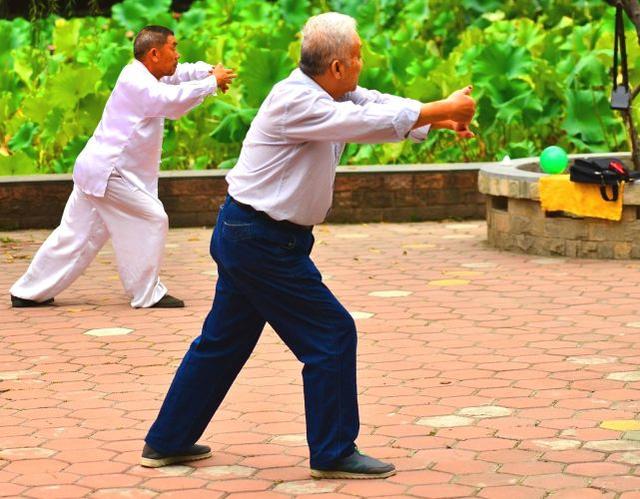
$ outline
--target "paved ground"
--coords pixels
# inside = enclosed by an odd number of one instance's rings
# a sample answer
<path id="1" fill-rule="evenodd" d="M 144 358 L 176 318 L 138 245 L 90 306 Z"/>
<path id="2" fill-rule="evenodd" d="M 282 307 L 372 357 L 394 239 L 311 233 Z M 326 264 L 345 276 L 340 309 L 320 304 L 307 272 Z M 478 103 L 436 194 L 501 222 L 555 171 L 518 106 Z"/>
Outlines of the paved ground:
<path id="1" fill-rule="evenodd" d="M 208 310 L 216 269 L 207 256 L 209 229 L 172 230 L 170 234 L 163 276 L 171 291 L 188 300 L 185 310 L 133 310 L 127 307 L 108 248 L 73 288 L 56 298 L 55 308 L 23 311 L 9 309 L 6 290 L 0 310 L 0 496 L 33 497 L 177 497 L 276 498 L 318 496 L 325 498 L 386 497 L 580 498 L 640 498 L 640 262 L 552 259 L 501 253 L 486 247 L 483 222 L 327 226 L 316 229 L 315 257 L 329 284 L 356 318 L 359 329 L 359 380 L 362 428 L 359 446 L 377 457 L 394 460 L 399 474 L 384 481 L 316 481 L 309 479 L 299 364 L 271 330 L 267 330 L 203 440 L 214 447 L 214 457 L 192 465 L 150 471 L 137 465 L 144 435 L 157 410 L 177 364 Z M 0 288 L 5 291 L 24 269 L 46 231 L 0 233 Z"/>

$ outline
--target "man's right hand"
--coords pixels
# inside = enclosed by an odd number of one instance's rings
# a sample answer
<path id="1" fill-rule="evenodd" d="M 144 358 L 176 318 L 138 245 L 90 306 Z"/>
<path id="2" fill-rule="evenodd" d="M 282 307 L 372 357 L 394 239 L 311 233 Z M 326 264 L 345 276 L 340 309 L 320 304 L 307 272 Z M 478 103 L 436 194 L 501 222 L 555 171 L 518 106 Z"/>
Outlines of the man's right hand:
<path id="1" fill-rule="evenodd" d="M 232 80 L 237 77 L 233 69 L 229 69 L 224 67 L 220 62 L 210 70 L 210 74 L 216 77 L 218 87 L 224 94 L 228 90 L 228 86 L 231 84 Z"/>
<path id="2" fill-rule="evenodd" d="M 445 99 L 448 103 L 450 107 L 450 119 L 456 122 L 469 124 L 472 120 L 475 113 L 476 105 L 474 100 L 471 96 L 472 87 L 471 85 L 454 92 Z"/>

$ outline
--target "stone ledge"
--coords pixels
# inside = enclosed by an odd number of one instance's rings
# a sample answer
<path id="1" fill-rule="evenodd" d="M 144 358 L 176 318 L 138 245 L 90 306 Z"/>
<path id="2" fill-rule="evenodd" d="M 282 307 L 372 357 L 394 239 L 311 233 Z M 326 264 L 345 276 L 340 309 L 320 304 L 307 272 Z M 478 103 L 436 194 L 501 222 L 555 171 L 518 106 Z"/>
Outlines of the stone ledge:
<path id="1" fill-rule="evenodd" d="M 527 166 L 537 166 L 536 158 L 532 158 L 505 165 L 483 165 L 479 175 L 479 188 L 487 197 L 486 214 L 489 244 L 503 250 L 548 256 L 559 256 L 608 259 L 619 259 L 640 258 L 640 187 L 632 184 L 625 186 L 623 210 L 621 220 L 617 222 L 587 217 L 580 217 L 560 212 L 547 213 L 541 208 L 538 190 L 538 179 L 546 174 L 526 170 Z M 617 156 L 624 160 L 630 155 L 622 153 L 596 156 Z"/>
<path id="2" fill-rule="evenodd" d="M 480 168 L 478 179 L 478 189 L 484 194 L 514 198 L 539 200 L 538 180 L 548 174 L 527 170 L 527 167 L 538 167 L 538 158 L 524 158 L 511 161 L 507 164 L 501 163 L 485 163 Z M 631 183 L 625 185 L 624 204 L 635 205 L 640 205 L 640 185 Z M 596 157 L 616 157 L 624 161 L 630 161 L 631 153 L 602 153 L 600 154 L 589 154 L 571 155 L 570 159 Z"/>
<path id="3" fill-rule="evenodd" d="M 336 223 L 403 222 L 449 219 L 483 219 L 485 215 L 485 198 L 478 190 L 478 169 L 486 163 L 457 164 L 389 165 L 352 167 L 339 167 L 336 176 L 333 207 L 326 221 Z M 71 174 L 0 177 L 0 230 L 53 228 L 58 225 L 64 206 L 73 186 Z M 227 186 L 225 180 L 226 170 L 206 170 L 202 171 L 166 171 L 160 173 L 159 195 L 165 206 L 172 227 L 207 226 L 214 225 L 219 205 L 223 203 Z"/>

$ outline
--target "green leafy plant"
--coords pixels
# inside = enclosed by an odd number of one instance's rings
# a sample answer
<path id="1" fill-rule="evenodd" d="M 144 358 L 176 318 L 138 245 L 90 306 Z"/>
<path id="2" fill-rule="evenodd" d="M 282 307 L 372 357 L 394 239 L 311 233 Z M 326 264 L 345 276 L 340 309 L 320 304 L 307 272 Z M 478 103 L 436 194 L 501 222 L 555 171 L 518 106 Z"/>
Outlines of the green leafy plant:
<path id="1" fill-rule="evenodd" d="M 178 121 L 167 121 L 161 169 L 233 168 L 252 118 L 274 83 L 287 76 L 297 64 L 300 44 L 299 29 L 309 16 L 331 9 L 356 17 L 364 44 L 361 85 L 424 101 L 442 98 L 472 82 L 478 105 L 475 140 L 460 142 L 448 131 L 433 132 L 423 144 L 348 145 L 341 161 L 346 164 L 417 163 L 498 160 L 507 154 L 513 157 L 536 155 L 547 145 L 557 144 L 574 153 L 628 148 L 623 119 L 608 108 L 610 66 L 613 46 L 613 9 L 600 0 L 477 1 L 415 0 L 196 0 L 185 14 L 171 13 L 171 0 L 125 0 L 112 8 L 111 17 L 63 18 L 64 5 L 50 5 L 30 22 L 24 19 L 0 20 L 0 174 L 71 172 L 75 158 L 93 132 L 120 71 L 132 58 L 132 37 L 145 23 L 164 24 L 174 29 L 184 61 L 223 62 L 240 73 L 229 92 L 210 99 Z M 640 80 L 640 51 L 636 43 L 628 45 L 632 80 Z"/>

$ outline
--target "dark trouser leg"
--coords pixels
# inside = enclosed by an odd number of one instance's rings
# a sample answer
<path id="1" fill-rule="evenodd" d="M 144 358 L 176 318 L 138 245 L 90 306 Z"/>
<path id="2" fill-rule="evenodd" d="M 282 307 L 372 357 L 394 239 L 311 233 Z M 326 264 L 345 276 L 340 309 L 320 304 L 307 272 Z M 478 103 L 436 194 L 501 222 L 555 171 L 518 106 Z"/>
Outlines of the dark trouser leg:
<path id="1" fill-rule="evenodd" d="M 204 323 L 201 335 L 194 340 L 179 367 L 157 418 L 145 440 L 155 450 L 168 454 L 187 448 L 199 439 L 244 364 L 253 350 L 265 323 L 261 317 L 224 276 L 224 272 L 219 272 L 214 303 Z"/>
<path id="2" fill-rule="evenodd" d="M 218 289 L 212 311 L 207 319 L 201 338 L 212 340 L 192 346 L 179 370 L 158 418 L 147 438 L 149 445 L 162 451 L 174 450 L 192 444 L 200 435 L 254 346 L 264 319 L 268 321 L 304 365 L 303 372 L 308 439 L 312 466 L 324 466 L 338 458 L 352 453 L 359 428 L 356 381 L 356 334 L 355 325 L 349 314 L 322 282 L 320 274 L 309 257 L 314 236 L 309 232 L 281 229 L 227 202 L 221 212 L 212 243 L 212 254 L 217 261 L 223 286 L 233 289 L 232 297 L 221 296 Z M 188 420 L 198 418 L 199 424 Z"/>

